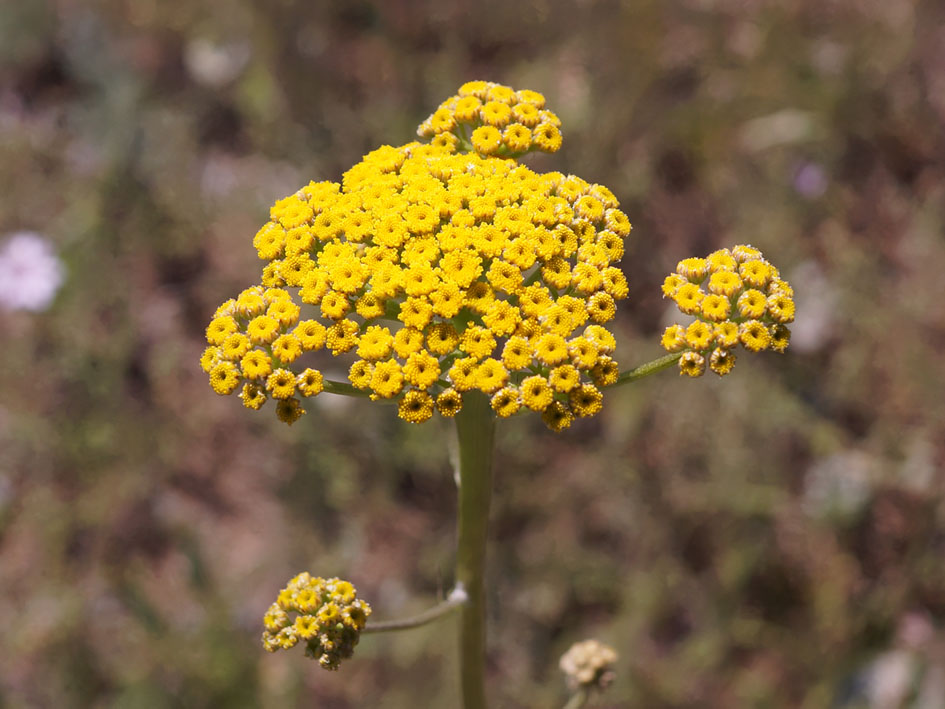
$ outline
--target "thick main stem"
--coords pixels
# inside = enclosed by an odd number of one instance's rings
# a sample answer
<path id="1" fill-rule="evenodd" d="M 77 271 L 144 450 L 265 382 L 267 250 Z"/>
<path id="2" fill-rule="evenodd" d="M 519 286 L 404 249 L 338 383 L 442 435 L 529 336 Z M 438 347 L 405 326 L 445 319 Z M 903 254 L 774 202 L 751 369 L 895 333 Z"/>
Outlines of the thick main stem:
<path id="1" fill-rule="evenodd" d="M 459 502 L 456 580 L 469 595 L 461 610 L 460 652 L 463 709 L 486 709 L 485 689 L 486 611 L 484 576 L 490 502 L 492 487 L 492 463 L 495 427 L 495 417 L 486 395 L 476 391 L 465 392 L 462 410 L 455 416 L 459 448 Z"/>

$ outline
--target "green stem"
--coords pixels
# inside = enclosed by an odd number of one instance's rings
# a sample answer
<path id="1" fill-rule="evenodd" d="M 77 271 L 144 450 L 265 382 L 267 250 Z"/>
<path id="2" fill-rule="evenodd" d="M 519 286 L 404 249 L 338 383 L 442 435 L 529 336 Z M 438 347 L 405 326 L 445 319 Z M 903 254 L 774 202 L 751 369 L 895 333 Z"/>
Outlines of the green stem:
<path id="1" fill-rule="evenodd" d="M 584 706 L 590 697 L 590 693 L 588 689 L 582 687 L 574 693 L 566 704 L 563 709 L 579 709 Z"/>
<path id="2" fill-rule="evenodd" d="M 617 381 L 611 386 L 618 386 L 635 381 L 673 366 L 679 359 L 683 353 L 671 353 L 619 374 Z"/>
<path id="3" fill-rule="evenodd" d="M 371 623 L 362 630 L 362 634 L 389 632 L 411 629 L 422 626 L 439 619 L 445 616 L 466 602 L 467 595 L 461 586 L 457 586 L 449 595 L 447 599 L 430 609 L 411 617 L 399 620 Z"/>
<path id="4" fill-rule="evenodd" d="M 330 380 L 323 380 L 323 391 L 328 393 L 359 398 L 369 398 L 372 393 L 369 389 L 358 389 L 349 383 Z M 388 398 L 378 397 L 375 401 L 379 404 L 385 404 L 390 405 L 399 403 L 397 398 Z"/>
<path id="5" fill-rule="evenodd" d="M 485 608 L 485 562 L 492 480 L 492 462 L 495 427 L 495 417 L 486 395 L 475 390 L 464 394 L 463 408 L 455 417 L 459 448 L 459 502 L 456 580 L 469 596 L 461 611 L 460 660 L 463 709 L 486 709 L 485 684 L 486 617 Z"/>
<path id="6" fill-rule="evenodd" d="M 328 393 L 356 397 L 369 397 L 371 393 L 368 389 L 360 390 L 348 383 L 329 380 L 323 380 L 323 391 Z"/>

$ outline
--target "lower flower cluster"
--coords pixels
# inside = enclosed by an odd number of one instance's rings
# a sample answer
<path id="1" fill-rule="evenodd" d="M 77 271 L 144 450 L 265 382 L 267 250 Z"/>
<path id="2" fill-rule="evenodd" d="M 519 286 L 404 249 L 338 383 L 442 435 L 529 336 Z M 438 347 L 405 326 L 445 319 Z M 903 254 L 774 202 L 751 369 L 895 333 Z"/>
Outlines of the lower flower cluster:
<path id="1" fill-rule="evenodd" d="M 323 668 L 331 670 L 337 669 L 341 661 L 351 657 L 371 612 L 370 604 L 357 598 L 357 591 L 350 582 L 335 578 L 324 579 L 303 572 L 289 581 L 264 616 L 263 645 L 268 652 L 291 648 L 300 642 L 304 643 L 306 656 L 316 659 Z"/>
<path id="2" fill-rule="evenodd" d="M 721 249 L 704 258 L 690 258 L 679 262 L 675 273 L 668 276 L 663 285 L 664 296 L 672 298 L 681 312 L 694 317 L 689 325 L 675 324 L 667 328 L 662 337 L 662 346 L 670 352 L 683 352 L 679 364 L 681 374 L 696 377 L 703 375 L 707 366 L 720 376 L 728 374 L 735 364 L 735 348 L 740 345 L 753 353 L 768 349 L 783 353 L 791 338 L 787 324 L 793 321 L 795 312 L 792 288 L 780 275 L 777 269 L 765 260 L 759 249 L 740 244 L 732 249 Z"/>

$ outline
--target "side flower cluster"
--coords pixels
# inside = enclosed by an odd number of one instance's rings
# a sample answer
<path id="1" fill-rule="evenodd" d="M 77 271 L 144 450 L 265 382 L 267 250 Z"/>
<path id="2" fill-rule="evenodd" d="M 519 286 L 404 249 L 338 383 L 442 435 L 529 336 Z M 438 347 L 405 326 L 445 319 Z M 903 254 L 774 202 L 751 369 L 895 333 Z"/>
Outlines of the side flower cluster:
<path id="1" fill-rule="evenodd" d="M 552 111 L 545 109 L 545 99 L 542 94 L 529 90 L 515 90 L 510 87 L 486 81 L 471 81 L 460 87 L 456 95 L 446 100 L 418 127 L 418 135 L 424 138 L 433 138 L 434 142 L 471 149 L 483 155 L 495 155 L 503 157 L 518 157 L 530 151 L 555 152 L 561 147 L 560 119 Z"/>
<path id="2" fill-rule="evenodd" d="M 689 258 L 678 263 L 675 273 L 666 278 L 662 287 L 664 296 L 674 299 L 680 311 L 695 318 L 689 325 L 675 324 L 666 329 L 661 340 L 663 347 L 670 352 L 683 352 L 679 365 L 681 373 L 695 378 L 704 374 L 707 365 L 721 377 L 732 370 L 736 357 L 734 350 L 739 345 L 752 352 L 770 349 L 782 354 L 788 346 L 791 334 L 787 324 L 793 321 L 795 312 L 792 288 L 780 275 L 777 269 L 765 260 L 758 249 L 745 245 L 739 245 L 730 250 L 721 249 L 704 258 Z"/>
<path id="3" fill-rule="evenodd" d="M 304 643 L 306 656 L 316 659 L 323 668 L 331 670 L 337 669 L 341 661 L 351 657 L 371 612 L 370 605 L 356 597 L 358 593 L 351 583 L 337 578 L 323 579 L 303 572 L 289 581 L 265 614 L 262 641 L 266 650 L 272 652 L 293 647 L 300 642 Z"/>
<path id="4" fill-rule="evenodd" d="M 429 419 L 435 410 L 449 418 L 461 409 L 463 391 L 478 390 L 490 396 L 495 415 L 507 418 L 522 409 L 537 411 L 553 431 L 567 427 L 575 417 L 592 416 L 601 409 L 601 388 L 616 381 L 615 338 L 605 326 L 615 315 L 617 302 L 629 295 L 626 279 L 617 264 L 632 226 L 608 188 L 555 172 L 540 175 L 512 160 L 459 150 L 454 142 L 435 142 L 378 148 L 344 174 L 342 183 L 314 182 L 276 203 L 253 242 L 264 265 L 260 283 L 220 306 L 209 326 L 202 364 L 217 394 L 239 393 L 246 407 L 258 409 L 270 398 L 277 400 L 277 416 L 290 424 L 304 413 L 300 398 L 317 395 L 325 385 L 320 369 L 298 364 L 307 358 L 352 354 L 348 382 L 372 398 L 396 400 L 400 417 L 415 424 Z M 479 82 L 494 94 L 513 100 L 542 102 L 533 92 L 495 93 L 500 87 Z"/>

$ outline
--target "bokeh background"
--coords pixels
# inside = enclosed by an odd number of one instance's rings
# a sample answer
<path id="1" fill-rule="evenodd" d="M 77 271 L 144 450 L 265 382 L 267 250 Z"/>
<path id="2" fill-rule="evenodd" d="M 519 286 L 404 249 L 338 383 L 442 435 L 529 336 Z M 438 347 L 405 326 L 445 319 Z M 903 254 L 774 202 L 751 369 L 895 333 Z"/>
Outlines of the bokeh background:
<path id="1" fill-rule="evenodd" d="M 0 250 L 27 231 L 47 262 L 48 296 L 0 307 L 0 707 L 457 707 L 455 635 L 451 622 L 404 634 L 367 637 L 339 673 L 323 672 L 297 652 L 266 655 L 259 644 L 262 613 L 288 578 L 300 570 L 350 578 L 384 619 L 429 607 L 451 587 L 455 505 L 445 421 L 405 425 L 389 407 L 323 395 L 292 429 L 212 393 L 198 364 L 204 328 L 216 305 L 256 280 L 260 266 L 250 242 L 273 202 L 313 179 L 333 179 L 377 145 L 409 142 L 418 123 L 465 80 L 483 78 L 543 92 L 564 121 L 561 153 L 530 158 L 532 168 L 574 173 L 613 189 L 635 225 L 623 264 L 632 289 L 616 324 L 625 369 L 659 355 L 658 337 L 670 314 L 658 286 L 679 259 L 745 241 L 761 248 L 796 287 L 799 314 L 788 354 L 743 355 L 731 377 L 682 380 L 672 371 L 608 394 L 604 413 L 557 436 L 527 416 L 500 425 L 490 567 L 490 686 L 497 708 L 553 707 L 567 699 L 556 661 L 573 641 L 596 636 L 620 652 L 616 681 L 596 707 L 945 707 L 945 366 L 945 5 L 935 0 L 747 0 L 310 2 L 306 0 L 7 0 L 0 4 Z"/>

